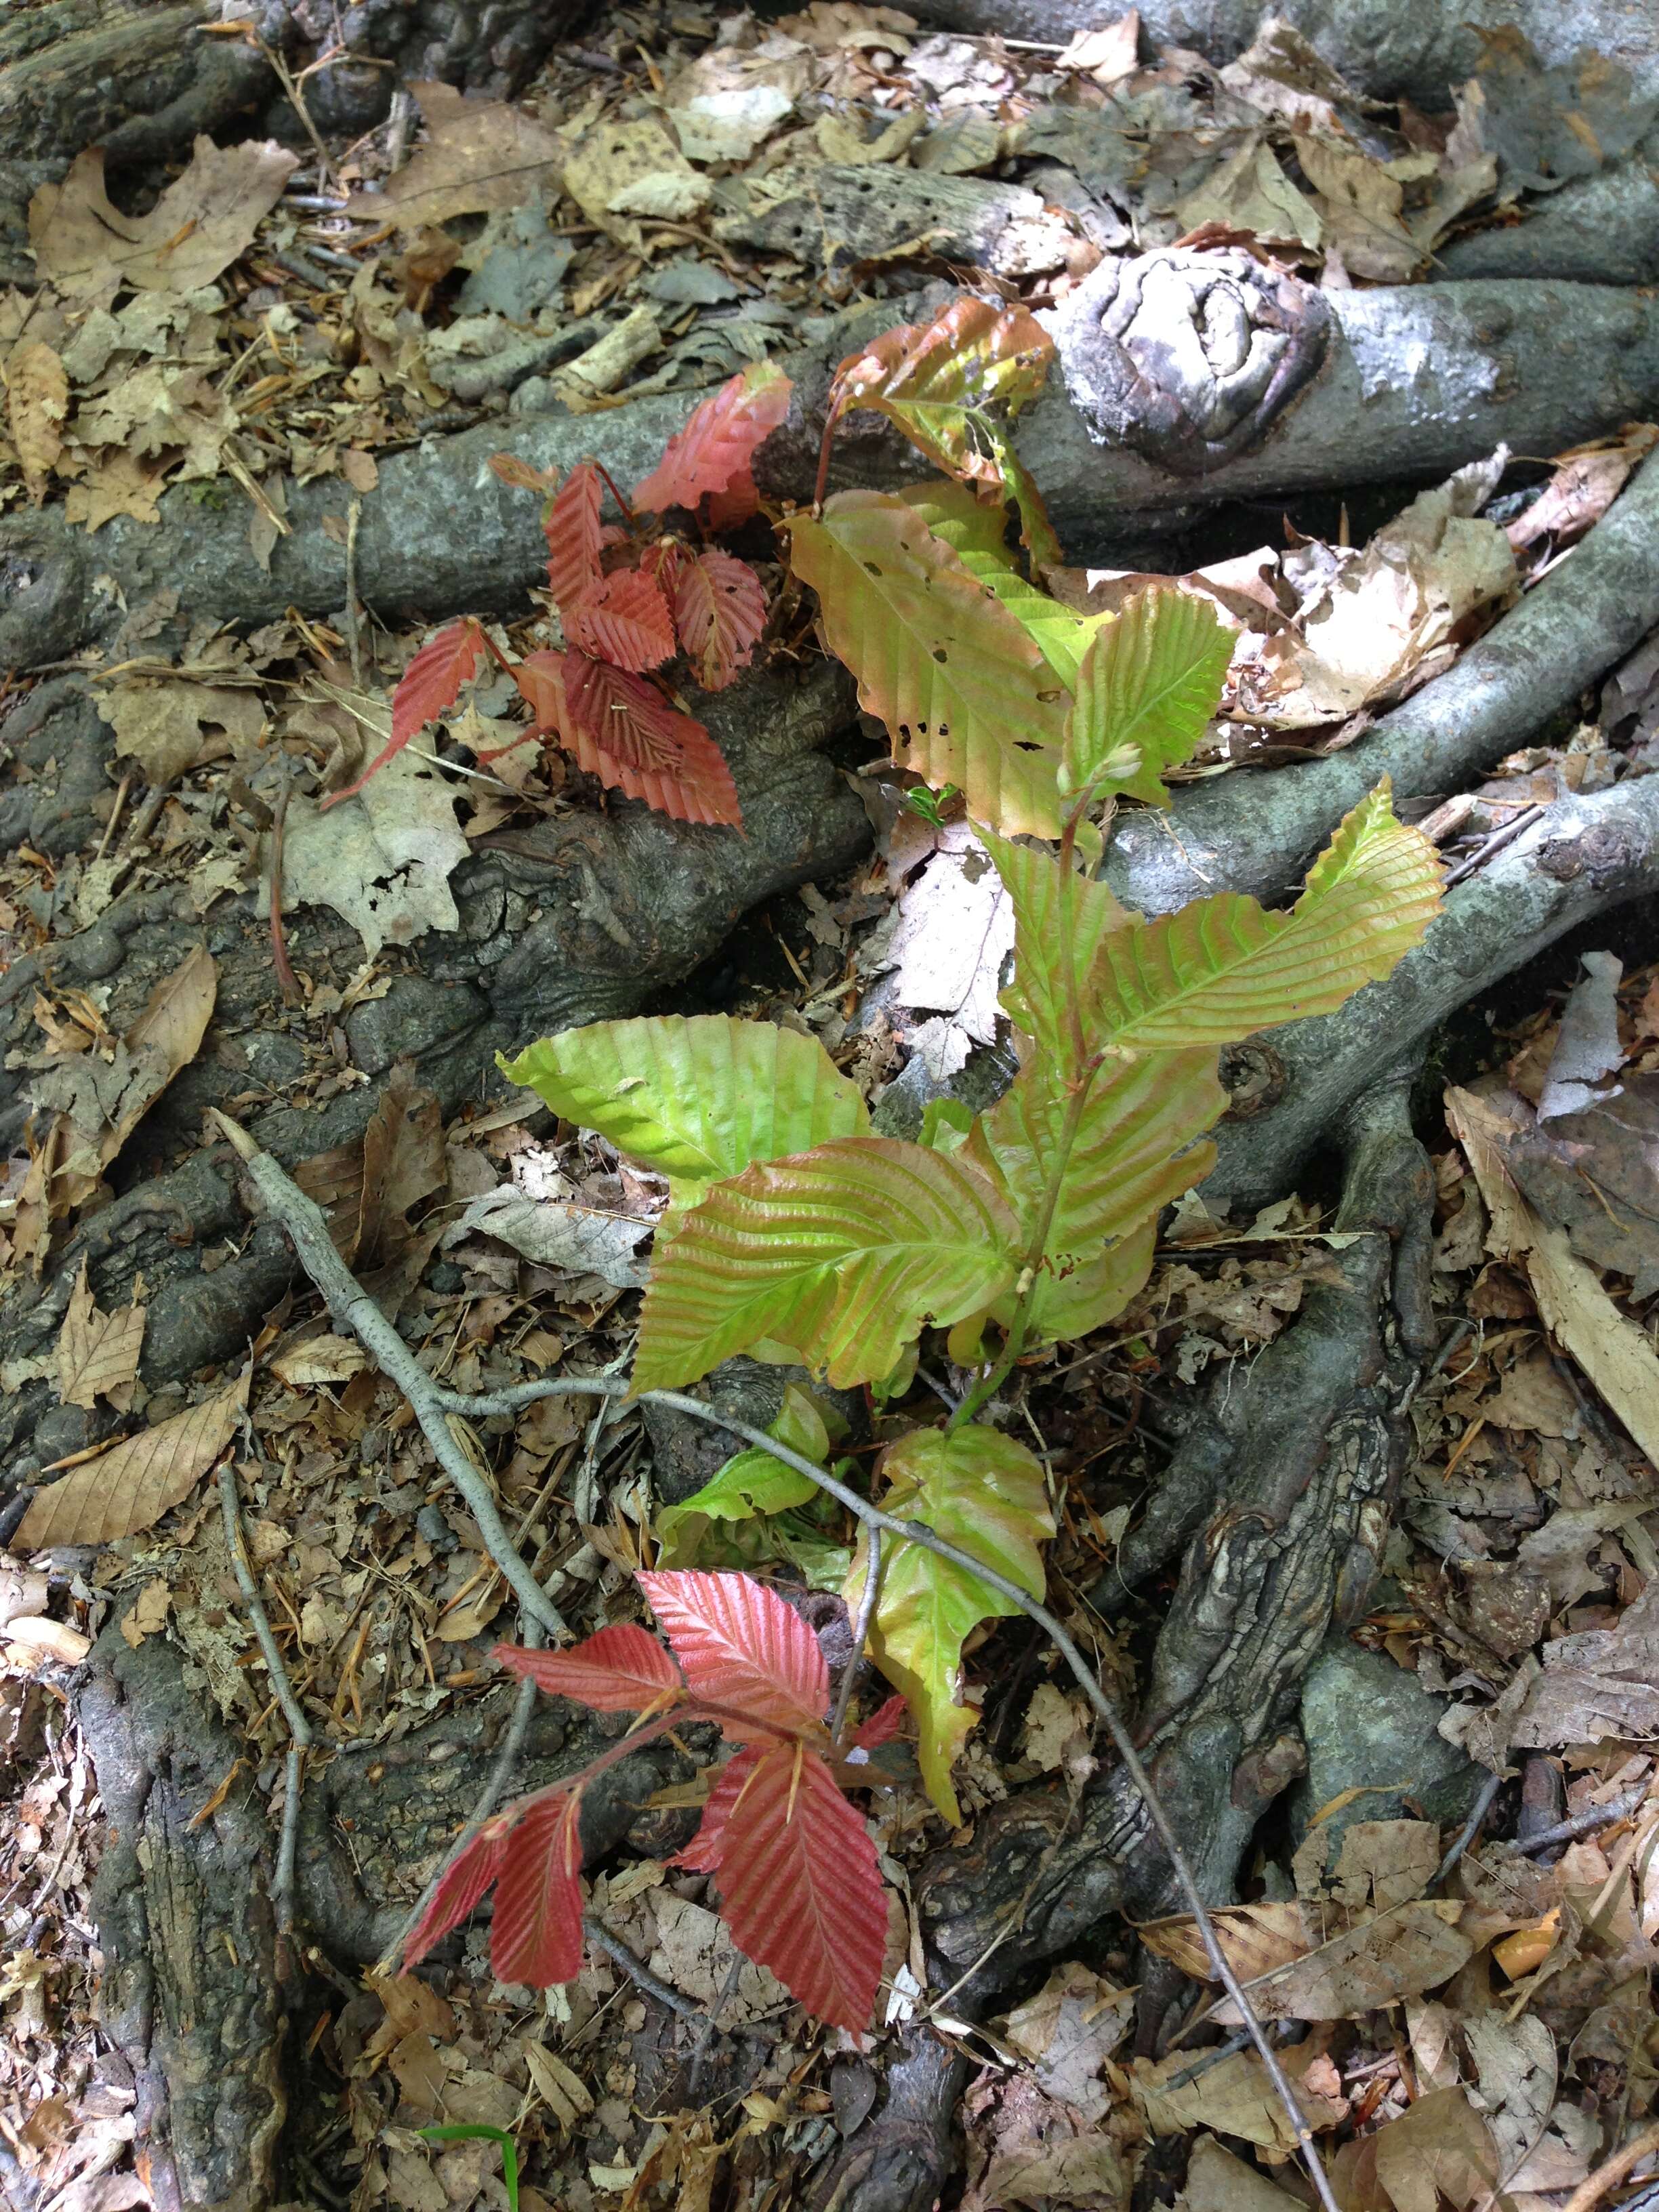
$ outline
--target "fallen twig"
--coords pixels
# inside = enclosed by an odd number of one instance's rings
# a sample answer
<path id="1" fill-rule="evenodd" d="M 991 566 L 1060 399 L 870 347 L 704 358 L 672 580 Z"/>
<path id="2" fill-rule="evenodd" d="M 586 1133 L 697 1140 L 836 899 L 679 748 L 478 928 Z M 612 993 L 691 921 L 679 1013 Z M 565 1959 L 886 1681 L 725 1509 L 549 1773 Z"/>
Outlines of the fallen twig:
<path id="1" fill-rule="evenodd" d="M 1651 2123 L 1620 2148 L 1574 2191 L 1563 2212 L 1592 2212 L 1613 2190 L 1619 2186 L 1644 2160 L 1659 2149 L 1659 2123 Z"/>
<path id="2" fill-rule="evenodd" d="M 1492 1775 L 1485 1783 L 1463 1827 L 1443 1858 L 1429 1887 L 1433 1891 L 1445 1880 L 1473 1844 L 1502 1784 L 1502 1776 Z"/>
<path id="3" fill-rule="evenodd" d="M 586 1913 L 582 1919 L 586 1936 L 624 1971 L 645 1993 L 678 2015 L 689 2019 L 702 2019 L 705 2008 L 676 1991 L 655 1977 L 626 1945 L 612 1935 L 595 1916 Z"/>
<path id="4" fill-rule="evenodd" d="M 514 1591 L 525 1613 L 556 1637 L 569 1635 L 568 1626 L 511 1541 L 487 1482 L 467 1458 L 450 1427 L 447 1413 L 465 1409 L 466 1402 L 437 1389 L 392 1325 L 355 1279 L 334 1248 L 321 1210 L 245 1131 L 215 1108 L 208 1116 L 244 1162 L 262 1201 L 293 1241 L 296 1255 L 337 1323 L 358 1338 L 386 1374 L 403 1391 L 441 1465 L 471 1512 L 485 1547 Z"/>
<path id="5" fill-rule="evenodd" d="M 1559 1844 L 1565 1844 L 1613 1825 L 1639 1810 L 1650 1795 L 1648 1786 L 1628 1791 L 1607 1803 L 1565 1820 L 1510 1846 L 1521 1854 L 1530 1856 Z"/>
<path id="6" fill-rule="evenodd" d="M 227 1549 L 265 1662 L 273 1691 L 290 1730 L 290 1742 L 286 1759 L 284 1805 L 272 1893 L 279 1942 L 285 1946 L 291 1941 L 295 1923 L 295 1874 L 299 1818 L 303 1786 L 304 1759 L 314 1740 L 310 1723 L 292 1686 L 248 1559 L 241 1527 L 234 1465 L 228 1455 L 219 1468 L 218 1480 Z"/>

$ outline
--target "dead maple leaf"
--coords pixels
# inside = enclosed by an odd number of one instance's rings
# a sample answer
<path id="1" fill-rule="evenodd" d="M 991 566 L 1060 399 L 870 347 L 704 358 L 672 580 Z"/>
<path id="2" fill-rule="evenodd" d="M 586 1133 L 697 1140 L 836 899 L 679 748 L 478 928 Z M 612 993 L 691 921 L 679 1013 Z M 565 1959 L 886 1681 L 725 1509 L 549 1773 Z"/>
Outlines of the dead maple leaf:
<path id="1" fill-rule="evenodd" d="M 14 1547 L 23 1552 L 72 1545 L 101 1545 L 149 1528 L 164 1512 L 182 1501 L 229 1443 L 246 1402 L 251 1368 L 226 1390 L 118 1444 L 36 1494 L 14 1540 Z"/>
<path id="2" fill-rule="evenodd" d="M 59 1393 L 64 1402 L 91 1408 L 99 1395 L 111 1400 L 137 1376 L 146 1321 L 146 1307 L 136 1302 L 106 1314 L 96 1309 L 90 1285 L 87 1261 L 83 1259 L 61 1328 L 58 1345 Z"/>
<path id="3" fill-rule="evenodd" d="M 347 212 L 362 219 L 393 222 L 402 231 L 417 231 L 462 214 L 520 208 L 535 200 L 544 184 L 556 178 L 567 154 L 563 140 L 513 103 L 469 100 L 456 88 L 430 80 L 411 87 L 427 125 L 428 143 L 377 192 L 359 191 L 349 201 Z"/>
<path id="4" fill-rule="evenodd" d="M 269 140 L 221 149 L 204 135 L 197 137 L 191 163 L 144 216 L 125 216 L 110 203 L 104 186 L 104 152 L 94 147 L 80 153 L 61 184 L 43 185 L 30 201 L 27 223 L 40 275 L 68 300 L 108 301 L 124 283 L 139 291 L 188 293 L 212 282 L 247 247 L 262 217 L 276 204 L 300 156 Z"/>

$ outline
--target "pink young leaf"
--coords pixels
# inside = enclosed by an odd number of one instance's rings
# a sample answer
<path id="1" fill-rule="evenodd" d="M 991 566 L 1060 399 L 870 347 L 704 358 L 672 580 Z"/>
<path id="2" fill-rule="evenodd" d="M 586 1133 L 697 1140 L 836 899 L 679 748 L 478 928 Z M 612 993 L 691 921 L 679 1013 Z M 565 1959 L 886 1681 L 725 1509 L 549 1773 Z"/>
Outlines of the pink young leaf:
<path id="1" fill-rule="evenodd" d="M 533 1680 L 543 1691 L 572 1698 L 597 1711 L 639 1711 L 679 1696 L 684 1686 L 672 1658 L 658 1640 L 637 1625 L 621 1624 L 604 1628 L 570 1650 L 532 1650 L 499 1643 L 490 1655 L 515 1674 Z"/>
<path id="2" fill-rule="evenodd" d="M 502 1816 L 488 1823 L 469 1845 L 447 1868 L 429 1903 L 405 1942 L 401 1971 L 406 1972 L 416 1966 L 443 1936 L 468 1918 L 500 1871 L 508 1850 L 509 1818 Z"/>
<path id="3" fill-rule="evenodd" d="M 467 620 L 441 633 L 417 653 L 404 672 L 393 696 L 391 739 L 353 783 L 324 800 L 322 811 L 357 793 L 376 772 L 405 747 L 426 724 L 434 720 L 457 699 L 462 685 L 472 677 L 485 645 L 477 624 Z"/>
<path id="4" fill-rule="evenodd" d="M 614 571 L 584 591 L 563 610 L 564 629 L 569 643 L 595 659 L 634 672 L 658 666 L 675 651 L 674 627 L 663 592 L 654 580 L 635 568 Z"/>
<path id="5" fill-rule="evenodd" d="M 804 1620 L 772 1591 L 745 1575 L 685 1570 L 643 1572 L 636 1577 L 666 1635 L 694 1698 L 734 1711 L 743 1720 L 721 1725 L 731 1741 L 746 1741 L 742 1721 L 752 1721 L 755 1734 L 795 1734 L 820 1727 L 829 1703 L 828 1674 L 817 1639 Z"/>
<path id="6" fill-rule="evenodd" d="M 872 1715 L 862 1723 L 851 1740 L 855 1747 L 867 1750 L 874 1748 L 896 1738 L 903 1724 L 908 1711 L 906 1701 L 901 1695 L 890 1698 Z"/>
<path id="7" fill-rule="evenodd" d="M 670 1863 L 696 1871 L 713 1873 L 718 1870 L 723 1853 L 726 1825 L 733 1806 L 764 1753 L 760 1748 L 746 1748 L 737 1752 L 721 1770 L 706 1802 L 700 1827 L 688 1845 Z"/>
<path id="8" fill-rule="evenodd" d="M 638 798 L 677 819 L 741 827 L 741 810 L 729 767 L 702 723 L 676 711 L 643 678 L 577 653 L 541 651 L 529 655 L 512 671 L 519 690 L 532 708 L 536 733 L 554 735 L 583 769 L 629 796 Z"/>
<path id="9" fill-rule="evenodd" d="M 538 1988 L 574 1979 L 580 1970 L 583 1954 L 582 1898 L 577 1877 L 582 1857 L 578 1827 L 580 1795 L 556 1790 L 529 1802 L 508 1835 L 507 1851 L 497 1878 L 491 1936 L 491 1965 L 498 1979 Z"/>
<path id="10" fill-rule="evenodd" d="M 764 439 L 786 419 L 792 387 L 790 379 L 771 363 L 761 362 L 740 372 L 697 407 L 683 428 L 670 439 L 661 464 L 635 488 L 635 507 L 656 513 L 678 505 L 694 511 L 703 496 L 726 493 L 739 476 L 748 479 L 753 455 Z"/>
<path id="11" fill-rule="evenodd" d="M 748 661 L 766 623 L 765 591 L 757 574 L 746 562 L 714 548 L 678 563 L 674 585 L 673 613 L 681 643 L 692 661 L 700 684 L 711 692 L 727 687 Z"/>
<path id="12" fill-rule="evenodd" d="M 603 488 L 596 465 L 586 461 L 574 468 L 549 503 L 544 517 L 544 528 L 550 550 L 548 569 L 550 592 L 562 616 L 582 592 L 600 580 L 599 558 L 603 536 L 599 517 Z"/>
<path id="13" fill-rule="evenodd" d="M 880 1978 L 888 1923 L 885 1899 L 875 1850 L 862 1817 L 842 1794 L 825 1761 L 799 1742 L 771 1747 L 759 1759 L 727 1814 L 720 1837 L 718 1881 L 725 1916 L 737 1945 L 770 1971 L 817 2016 L 859 2037 L 868 2026 Z"/>
<path id="14" fill-rule="evenodd" d="M 725 532 L 737 528 L 755 514 L 759 507 L 759 494 L 751 471 L 746 465 L 738 471 L 724 490 L 707 495 L 699 514 L 711 532 Z"/>

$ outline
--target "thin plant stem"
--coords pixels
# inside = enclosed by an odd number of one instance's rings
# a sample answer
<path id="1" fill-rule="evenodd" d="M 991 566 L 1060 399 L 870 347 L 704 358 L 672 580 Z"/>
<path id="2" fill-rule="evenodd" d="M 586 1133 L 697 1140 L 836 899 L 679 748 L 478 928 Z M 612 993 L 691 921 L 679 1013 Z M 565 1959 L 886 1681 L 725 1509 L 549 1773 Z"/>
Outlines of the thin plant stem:
<path id="1" fill-rule="evenodd" d="M 864 1586 L 857 1615 L 853 1626 L 851 1651 L 842 1677 L 830 1723 L 831 1748 L 840 1751 L 854 1689 L 878 1600 L 884 1566 L 880 1530 L 869 1528 Z"/>

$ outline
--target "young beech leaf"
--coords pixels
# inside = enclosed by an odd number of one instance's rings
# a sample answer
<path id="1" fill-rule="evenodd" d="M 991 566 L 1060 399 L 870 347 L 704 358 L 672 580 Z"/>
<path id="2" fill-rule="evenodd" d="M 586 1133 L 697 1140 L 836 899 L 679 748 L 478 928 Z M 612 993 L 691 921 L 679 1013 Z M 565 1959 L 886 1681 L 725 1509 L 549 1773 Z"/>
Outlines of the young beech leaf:
<path id="1" fill-rule="evenodd" d="M 590 1024 L 532 1043 L 514 1060 L 497 1063 L 511 1081 L 531 1088 L 563 1119 L 596 1130 L 623 1152 L 669 1178 L 678 1201 L 699 1198 L 709 1183 L 738 1175 L 753 1161 L 805 1151 L 830 1138 L 860 1135 L 868 1129 L 868 1115 L 858 1088 L 839 1073 L 817 1039 L 771 1024 L 713 1015 L 653 1017 Z"/>
<path id="2" fill-rule="evenodd" d="M 600 577 L 602 480 L 593 463 L 585 462 L 575 467 L 548 504 L 544 515 L 544 528 L 550 550 L 548 570 L 550 592 L 562 616 Z"/>
<path id="3" fill-rule="evenodd" d="M 889 1376 L 908 1342 L 928 1320 L 947 1326 L 988 1304 L 1012 1285 L 1019 1271 L 1019 1231 L 1006 1203 L 983 1176 L 964 1163 L 916 1145 L 878 1137 L 835 1140 L 789 1158 L 753 1164 L 734 1180 L 715 1185 L 656 1256 L 642 1310 L 635 1389 L 678 1388 L 765 1337 L 797 1347 L 838 1387 Z"/>
<path id="4" fill-rule="evenodd" d="M 741 811 L 729 768 L 702 725 L 673 709 L 644 678 L 580 653 L 539 651 L 513 665 L 514 680 L 532 710 L 534 734 L 552 734 L 584 769 L 629 796 L 639 798 L 674 818 L 741 827 Z"/>
<path id="5" fill-rule="evenodd" d="M 704 1486 L 678 1504 L 660 1508 L 656 1517 L 659 1565 L 668 1567 L 690 1566 L 698 1537 L 708 1522 L 736 1522 L 781 1513 L 810 1501 L 819 1493 L 816 1483 L 760 1448 L 749 1448 L 733 1455 Z M 828 1456 L 831 1440 L 826 1424 L 813 1401 L 799 1385 L 787 1386 L 782 1407 L 766 1430 L 769 1436 L 822 1465 Z"/>
<path id="6" fill-rule="evenodd" d="M 1066 1079 L 1081 1068 L 1069 1015 L 1068 973 L 1081 985 L 1087 981 L 1102 939 L 1108 932 L 1128 928 L 1132 917 L 1103 882 L 1073 870 L 1068 886 L 1058 856 L 1042 848 L 1012 843 L 981 828 L 978 832 L 1014 905 L 1016 927 L 1014 981 L 1000 996 L 1012 1021 L 1035 1041 L 1042 1054 L 1055 1057 Z"/>
<path id="7" fill-rule="evenodd" d="M 1218 707 L 1235 636 L 1218 619 L 1208 601 L 1174 588 L 1152 588 L 1137 595 L 1095 635 L 1083 660 L 1066 732 L 1065 759 L 1073 793 L 1091 787 L 1100 795 L 1120 793 L 1162 807 L 1169 803 L 1161 772 L 1189 758 Z"/>
<path id="8" fill-rule="evenodd" d="M 574 1648 L 562 1650 L 538 1650 L 498 1644 L 490 1655 L 515 1674 L 533 1680 L 543 1691 L 572 1698 L 599 1711 L 639 1711 L 683 1694 L 685 1686 L 678 1668 L 663 1645 L 643 1628 L 633 1624 L 620 1624 L 600 1630 Z"/>
<path id="9" fill-rule="evenodd" d="M 897 761 L 937 787 L 953 782 L 964 791 L 972 817 L 1010 834 L 1059 835 L 1060 816 L 1054 778 L 1064 729 L 1066 695 L 1036 641 L 950 545 L 933 533 L 905 501 L 877 492 L 839 493 L 826 504 L 820 520 L 798 514 L 790 520 L 793 572 L 818 592 L 825 641 L 857 678 L 861 704 L 887 725 Z"/>
<path id="10" fill-rule="evenodd" d="M 573 1979 L 580 1971 L 583 1948 L 582 1900 L 578 1876 L 582 1859 L 578 1825 L 580 1796 L 573 1791 L 555 1793 L 531 1802 L 507 1838 L 508 1847 L 496 1878 L 490 1952 L 492 1970 L 499 1981 L 541 1987 Z"/>
<path id="11" fill-rule="evenodd" d="M 657 514 L 674 506 L 695 511 L 702 497 L 731 492 L 737 479 L 739 497 L 754 493 L 750 465 L 759 446 L 787 417 L 792 386 L 790 379 L 773 364 L 761 362 L 736 374 L 695 410 L 684 427 L 670 439 L 662 461 L 634 489 L 635 507 Z M 727 513 L 723 524 L 742 519 Z"/>
<path id="12" fill-rule="evenodd" d="M 987 452 L 969 416 L 996 401 L 1016 409 L 1041 392 L 1054 354 L 1054 343 L 1029 311 L 964 296 L 950 303 L 926 325 L 900 325 L 840 365 L 832 391 L 832 407 L 877 409 L 895 422 L 920 449 L 951 476 L 1001 483 L 995 454 Z"/>
<path id="13" fill-rule="evenodd" d="M 900 1733 L 908 1717 L 908 1708 L 903 1697 L 896 1695 L 887 1699 L 860 1725 L 851 1740 L 854 1747 L 868 1751 L 896 1739 Z"/>
<path id="14" fill-rule="evenodd" d="M 497 1876 L 508 1850 L 509 1835 L 517 1814 L 514 1807 L 487 1822 L 477 1836 L 445 1869 L 427 1907 L 406 1940 L 403 1954 L 402 1972 L 410 1972 L 449 1930 L 466 1921 Z"/>
<path id="15" fill-rule="evenodd" d="M 1308 878 L 1304 894 L 1289 913 L 1267 912 L 1243 894 L 1220 894 L 1103 938 L 1089 982 L 1091 1029 L 1100 1043 L 1137 1052 L 1163 1052 L 1200 1045 L 1215 1048 L 1270 1026 L 1333 1011 L 1368 981 L 1385 976 L 1423 935 L 1440 902 L 1442 871 L 1433 847 L 1394 817 L 1386 781 L 1346 817 Z"/>
<path id="16" fill-rule="evenodd" d="M 731 1811 L 769 1745 L 766 1741 L 737 1751 L 720 1770 L 705 1804 L 702 1818 L 696 1835 L 670 1863 L 695 1871 L 712 1873 L 718 1871 L 723 1854 L 727 1823 Z"/>
<path id="17" fill-rule="evenodd" d="M 764 630 L 767 612 L 764 590 L 756 572 L 745 562 L 717 549 L 710 549 L 678 562 L 673 580 L 673 617 L 681 644 L 693 663 L 700 684 L 711 692 L 726 688 L 750 661 L 754 647 Z"/>
<path id="18" fill-rule="evenodd" d="M 842 1795 L 829 1766 L 817 1752 L 799 1741 L 769 1747 L 757 1758 L 733 1798 L 722 1822 L 715 1878 L 733 1939 L 750 1957 L 770 1969 L 811 2012 L 858 2038 L 868 2027 L 879 1981 L 887 1928 L 886 1903 L 875 1850 L 863 1818 Z"/>
<path id="19" fill-rule="evenodd" d="M 730 1741 L 746 1742 L 757 1734 L 789 1735 L 820 1729 L 830 1701 L 827 1668 L 816 1635 L 799 1614 L 767 1587 L 742 1574 L 663 1570 L 636 1577 L 669 1641 L 693 1698 L 722 1708 L 721 1728 Z"/>
<path id="20" fill-rule="evenodd" d="M 477 624 L 468 619 L 441 632 L 416 654 L 404 672 L 392 697 L 392 738 L 351 785 L 325 799 L 321 811 L 358 793 L 374 774 L 407 746 L 422 728 L 453 703 L 462 687 L 472 677 L 484 647 L 483 634 Z"/>
<path id="21" fill-rule="evenodd" d="M 562 612 L 568 642 L 594 659 L 634 672 L 654 668 L 671 657 L 675 650 L 674 628 L 667 602 L 657 582 L 636 568 L 615 570 L 580 592 Z M 620 752 L 620 747 L 608 744 L 606 750 Z"/>
<path id="22" fill-rule="evenodd" d="M 950 1769 L 978 1715 L 959 1699 L 962 1643 L 979 1621 L 1015 1613 L 1013 1603 L 961 1568 L 912 1542 L 889 1538 L 883 1544 L 884 1571 L 870 1638 L 870 1651 L 884 1674 L 902 1692 L 918 1722 L 920 1770 L 931 1798 L 952 1826 L 960 1821 Z M 890 1486 L 880 1503 L 902 1521 L 916 1521 L 1038 1597 L 1045 1581 L 1038 1542 L 1054 1533 L 1041 1465 L 1024 1446 L 1000 1432 L 972 1425 L 950 1436 L 940 1431 L 915 1431 L 889 1449 L 881 1465 Z M 866 1536 L 843 1593 L 850 1611 L 857 1613 L 867 1561 Z"/>

